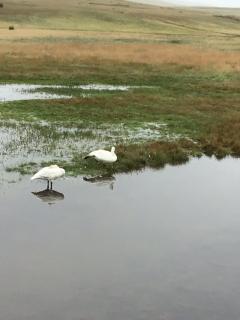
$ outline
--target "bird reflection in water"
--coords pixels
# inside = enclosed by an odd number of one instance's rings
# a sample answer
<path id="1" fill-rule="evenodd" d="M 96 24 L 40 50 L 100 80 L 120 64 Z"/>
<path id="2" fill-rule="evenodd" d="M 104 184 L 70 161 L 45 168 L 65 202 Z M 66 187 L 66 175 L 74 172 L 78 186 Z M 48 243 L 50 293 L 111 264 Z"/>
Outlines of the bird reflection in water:
<path id="1" fill-rule="evenodd" d="M 64 200 L 64 194 L 52 189 L 47 189 L 37 192 L 32 192 L 32 194 L 36 196 L 38 198 L 44 202 L 49 204 L 50 205 L 54 204 L 59 201 L 62 200 Z"/>
<path id="2" fill-rule="evenodd" d="M 98 186 L 109 186 L 109 187 L 112 191 L 114 187 L 114 181 L 115 183 L 116 179 L 114 176 L 110 175 L 98 175 L 100 176 L 88 177 L 83 177 L 83 180 L 88 182 L 96 184 Z"/>

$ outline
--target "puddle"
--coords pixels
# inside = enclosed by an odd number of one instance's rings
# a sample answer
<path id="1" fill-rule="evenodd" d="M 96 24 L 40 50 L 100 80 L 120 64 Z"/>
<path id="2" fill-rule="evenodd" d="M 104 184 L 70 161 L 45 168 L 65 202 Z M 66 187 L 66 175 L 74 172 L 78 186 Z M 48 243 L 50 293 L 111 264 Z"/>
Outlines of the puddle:
<path id="1" fill-rule="evenodd" d="M 72 88 L 76 89 L 89 90 L 106 91 L 128 91 L 129 89 L 140 88 L 143 86 L 133 86 L 119 85 L 115 85 L 97 84 L 89 84 L 87 85 L 83 85 L 73 86 Z"/>
<path id="2" fill-rule="evenodd" d="M 89 91 L 89 90 L 102 91 L 127 91 L 134 88 L 140 88 L 137 86 L 132 86 L 114 85 L 96 84 L 80 85 L 74 86 L 68 87 L 70 86 L 52 85 L 44 85 L 22 84 L 5 84 L 0 86 L 0 102 L 27 100 L 62 99 L 67 99 L 73 97 L 69 95 L 65 95 L 46 93 L 38 91 L 40 89 L 42 90 L 51 88 L 56 89 L 66 88 L 79 89 Z"/>
<path id="3" fill-rule="evenodd" d="M 5 320 L 46 319 L 137 320 L 141 319 L 204 320 L 238 320 L 240 312 L 239 300 L 240 296 L 240 286 L 238 281 L 240 274 L 240 260 L 239 256 L 240 234 L 239 194 L 240 180 L 240 160 L 230 158 L 220 161 L 204 158 L 194 159 L 185 165 L 173 167 L 169 166 L 162 170 L 156 171 L 148 170 L 138 173 L 108 177 L 68 178 L 54 182 L 52 193 L 45 193 L 46 182 L 29 182 L 29 177 L 25 177 L 18 183 L 4 185 L 0 191 L 1 212 L 0 217 L 0 251 L 1 255 L 0 272 L 1 285 L 0 292 L 0 303 L 1 317 Z"/>
<path id="4" fill-rule="evenodd" d="M 47 86 L 36 85 L 16 84 L 9 84 L 7 85 L 0 85 L 0 102 L 15 101 L 23 100 L 50 99 L 70 98 L 70 96 L 62 95 L 52 94 L 41 92 L 35 92 L 33 91 Z"/>

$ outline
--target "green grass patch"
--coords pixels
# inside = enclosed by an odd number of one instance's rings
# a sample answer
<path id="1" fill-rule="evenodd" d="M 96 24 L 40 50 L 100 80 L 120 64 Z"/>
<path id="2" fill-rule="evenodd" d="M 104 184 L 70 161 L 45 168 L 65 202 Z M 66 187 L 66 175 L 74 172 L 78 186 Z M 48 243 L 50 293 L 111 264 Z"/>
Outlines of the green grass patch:
<path id="1" fill-rule="evenodd" d="M 6 146 L 5 152 L 19 150 L 28 154 L 37 153 L 36 162 L 40 166 L 54 161 L 64 166 L 70 175 L 97 173 L 108 171 L 119 172 L 131 171 L 135 169 L 139 170 L 147 166 L 155 168 L 160 167 L 167 163 L 173 164 L 187 160 L 189 156 L 203 153 L 216 155 L 220 157 L 227 154 L 240 155 L 240 146 L 237 141 L 240 137 L 238 136 L 240 119 L 240 96 L 238 88 L 238 74 L 222 73 L 198 72 L 190 70 L 177 73 L 170 69 L 168 73 L 163 71 L 153 75 L 148 73 L 145 78 L 156 79 L 152 82 L 148 81 L 152 86 L 129 90 L 125 92 L 87 91 L 87 95 L 83 96 L 83 91 L 72 87 L 56 89 L 50 88 L 42 90 L 52 93 L 73 95 L 73 99 L 27 101 L 9 102 L 0 104 L 1 128 L 15 130 L 17 136 L 22 139 L 13 138 Z M 111 167 L 92 161 L 87 162 L 83 160 L 84 155 L 93 149 L 102 148 L 109 148 L 113 145 L 117 146 L 119 161 Z M 25 164 L 10 167 L 9 170 L 15 170 L 24 173 L 30 172 L 34 166 Z M 41 163 L 47 154 L 47 161 Z M 228 130 L 228 126 L 235 129 Z M 220 130 L 225 127 L 224 133 Z"/>

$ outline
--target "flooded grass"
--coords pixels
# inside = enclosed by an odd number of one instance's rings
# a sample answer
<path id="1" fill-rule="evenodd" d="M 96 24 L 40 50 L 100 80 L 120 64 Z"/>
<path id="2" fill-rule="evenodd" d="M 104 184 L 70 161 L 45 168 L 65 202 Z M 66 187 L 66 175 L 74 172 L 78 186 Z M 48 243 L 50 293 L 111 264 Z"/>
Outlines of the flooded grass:
<path id="1" fill-rule="evenodd" d="M 86 91 L 97 92 L 101 91 L 108 92 L 127 91 L 130 89 L 138 88 L 141 89 L 142 87 L 137 86 L 115 85 L 93 84 L 73 86 L 54 85 L 26 84 L 4 84 L 0 86 L 0 102 L 15 101 L 38 100 L 61 99 L 65 99 L 72 98 L 73 94 L 75 96 L 87 97 Z M 70 90 L 72 93 L 70 96 Z"/>
<path id="2" fill-rule="evenodd" d="M 31 124 L 24 122 L 11 123 L 8 128 L 5 121 L 0 130 L 0 136 L 2 136 L 2 142 L 1 149 L 2 155 L 5 155 L 5 161 L 10 161 L 11 166 L 7 166 L 7 171 L 17 171 L 23 174 L 32 172 L 37 169 L 35 164 L 33 167 L 33 160 L 42 165 L 54 161 L 60 163 L 66 168 L 68 168 L 68 174 L 79 174 L 88 173 L 95 168 L 96 172 L 103 169 L 107 169 L 109 166 L 102 166 L 93 162 L 87 162 L 83 160 L 85 154 L 92 149 L 100 148 L 98 146 L 108 147 L 121 144 L 127 145 L 135 143 L 143 143 L 147 141 L 158 140 L 176 140 L 178 136 L 171 135 L 168 131 L 166 125 L 162 124 L 142 123 L 142 128 L 140 125 L 135 127 L 121 124 L 116 126 L 102 124 L 94 127 L 94 124 L 90 124 L 87 128 L 83 127 L 73 128 L 65 128 L 58 124 L 47 125 Z M 126 171 L 133 169 L 134 163 L 132 158 L 132 166 L 129 167 L 120 153 L 120 158 L 119 165 L 113 167 L 116 172 L 124 171 L 124 162 Z M 140 168 L 135 163 L 136 169 Z"/>
<path id="3" fill-rule="evenodd" d="M 43 85 L 36 89 L 49 94 L 55 94 L 71 96 L 73 98 L 49 100 L 7 101 L 0 105 L 0 133 L 2 137 L 1 151 L 5 158 L 7 170 L 29 173 L 37 168 L 28 164 L 33 162 L 40 166 L 54 161 L 65 167 L 70 175 L 88 174 L 92 171 L 97 174 L 105 171 L 120 172 L 142 169 L 147 166 L 154 167 L 160 167 L 167 163 L 186 161 L 190 156 L 202 153 L 220 155 L 232 154 L 236 155 L 240 153 L 239 147 L 235 140 L 237 130 L 225 130 L 224 141 L 221 146 L 221 127 L 227 127 L 234 117 L 234 128 L 238 127 L 239 102 L 240 98 L 238 88 L 239 78 L 236 73 L 216 73 L 188 71 L 184 70 L 177 75 L 174 70 L 168 70 L 158 74 L 156 79 L 150 85 L 139 87 L 124 86 L 118 87 L 110 86 L 100 86 L 98 91 L 95 85 L 80 87 L 76 84 L 72 86 Z M 109 148 L 116 145 L 119 159 L 114 166 L 109 168 L 94 161 L 86 163 L 83 159 L 84 155 L 92 150 L 100 148 Z M 153 74 L 151 68 L 145 78 L 152 78 Z"/>

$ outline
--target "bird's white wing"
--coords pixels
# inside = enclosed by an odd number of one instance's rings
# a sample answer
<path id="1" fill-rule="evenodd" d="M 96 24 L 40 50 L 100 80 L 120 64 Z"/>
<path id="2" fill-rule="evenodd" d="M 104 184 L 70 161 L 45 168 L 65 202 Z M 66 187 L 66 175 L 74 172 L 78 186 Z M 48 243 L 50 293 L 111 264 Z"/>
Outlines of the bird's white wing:
<path id="1" fill-rule="evenodd" d="M 65 174 L 65 171 L 61 168 L 49 168 L 49 180 L 53 180 L 61 177 Z"/>
<path id="2" fill-rule="evenodd" d="M 96 154 L 95 157 L 99 160 L 109 162 L 107 161 L 111 161 L 112 157 L 112 153 L 106 150 L 98 150 L 97 152 L 96 150 Z"/>
<path id="3" fill-rule="evenodd" d="M 103 156 L 106 151 L 104 150 L 98 149 L 100 150 L 91 151 L 93 152 L 89 153 L 89 156 L 92 157 L 99 157 Z"/>
<path id="4" fill-rule="evenodd" d="M 49 169 L 48 167 L 45 167 L 41 169 L 31 178 L 31 180 L 40 179 L 48 179 Z"/>
<path id="5" fill-rule="evenodd" d="M 32 180 L 38 179 L 53 180 L 57 178 L 62 177 L 65 173 L 64 169 L 57 167 L 44 167 L 35 174 L 31 179 Z"/>
<path id="6" fill-rule="evenodd" d="M 88 154 L 89 155 L 84 158 L 93 157 L 97 160 L 104 162 L 108 162 L 111 163 L 116 161 L 117 159 L 117 157 L 115 153 L 106 150 L 100 149 L 98 150 L 92 151 L 92 152 Z"/>

